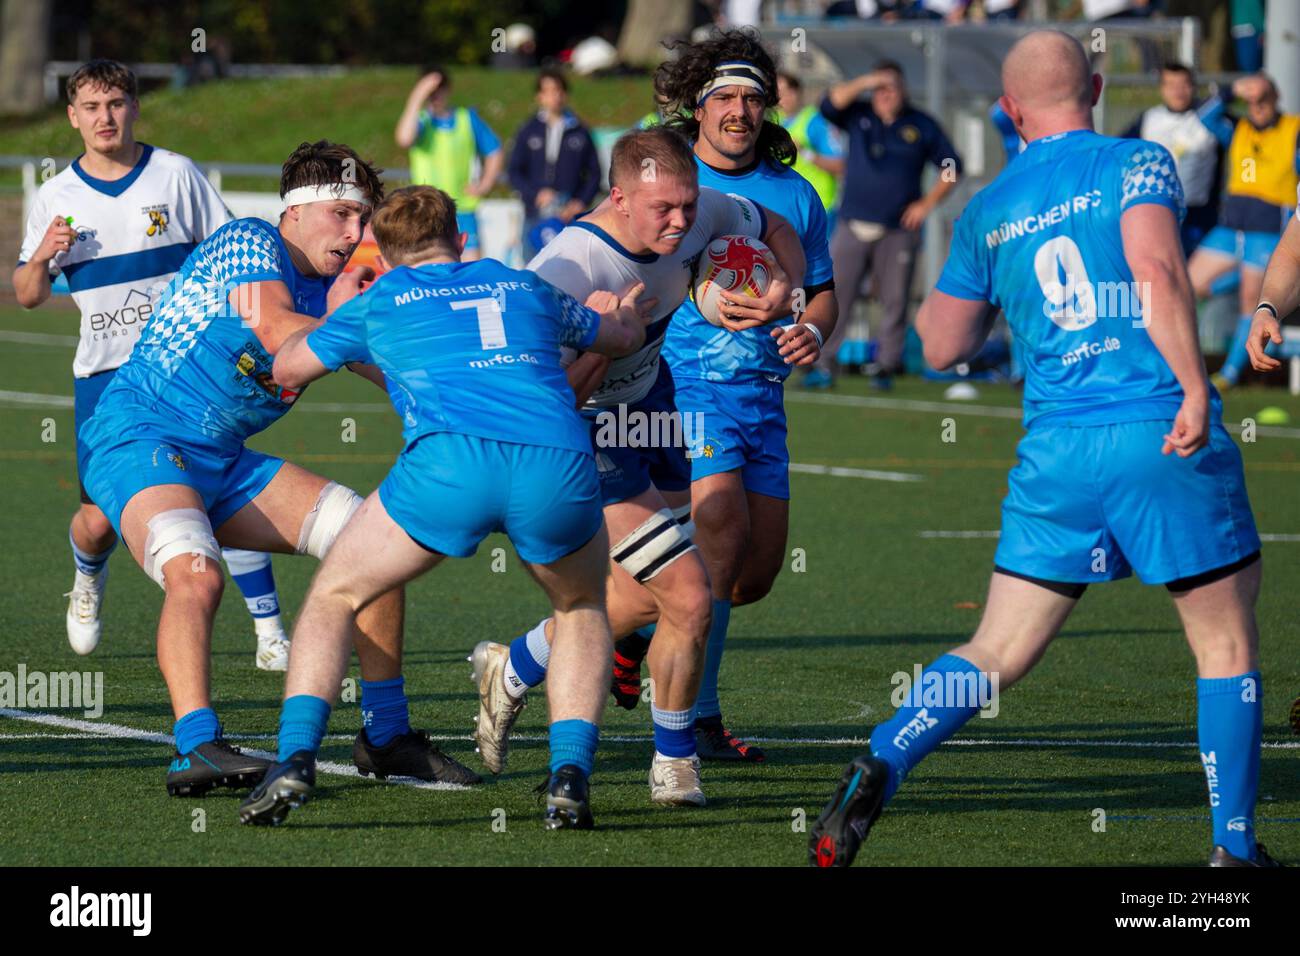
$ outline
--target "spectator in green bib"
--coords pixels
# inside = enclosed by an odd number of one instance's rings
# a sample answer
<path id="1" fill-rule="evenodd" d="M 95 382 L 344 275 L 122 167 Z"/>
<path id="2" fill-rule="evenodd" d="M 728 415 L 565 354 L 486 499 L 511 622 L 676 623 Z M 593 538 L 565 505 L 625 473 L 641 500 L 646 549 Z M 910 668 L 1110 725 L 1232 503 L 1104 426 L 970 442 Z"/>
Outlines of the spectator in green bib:
<path id="1" fill-rule="evenodd" d="M 838 202 L 839 180 L 845 169 L 844 148 L 841 136 L 821 114 L 816 105 L 804 103 L 801 81 L 792 74 L 781 71 L 778 75 L 779 106 L 781 123 L 790 134 L 798 149 L 798 157 L 793 167 L 815 188 L 827 212 L 828 235 L 834 228 L 835 212 Z"/>
<path id="2" fill-rule="evenodd" d="M 408 150 L 412 184 L 433 185 L 455 200 L 459 230 L 467 236 L 462 261 L 478 260 L 481 256 L 476 210 L 479 200 L 491 191 L 503 169 L 504 155 L 499 138 L 471 107 L 453 107 L 450 103 L 451 78 L 444 68 L 428 67 L 411 91 L 393 135 L 398 146 Z"/>

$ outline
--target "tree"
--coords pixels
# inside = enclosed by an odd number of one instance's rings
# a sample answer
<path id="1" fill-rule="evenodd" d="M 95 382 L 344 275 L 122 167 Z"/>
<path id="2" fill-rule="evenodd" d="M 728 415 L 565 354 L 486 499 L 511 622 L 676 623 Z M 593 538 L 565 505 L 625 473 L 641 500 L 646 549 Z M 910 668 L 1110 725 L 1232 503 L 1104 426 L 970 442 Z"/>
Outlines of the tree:
<path id="1" fill-rule="evenodd" d="M 52 0 L 0 0 L 0 114 L 32 114 L 44 108 L 43 71 L 47 57 Z"/>
<path id="2" fill-rule="evenodd" d="M 660 42 L 665 38 L 688 35 L 692 26 L 692 0 L 630 0 L 627 15 L 623 23 L 618 44 L 619 56 L 623 63 L 633 66 L 654 67 L 664 58 Z"/>

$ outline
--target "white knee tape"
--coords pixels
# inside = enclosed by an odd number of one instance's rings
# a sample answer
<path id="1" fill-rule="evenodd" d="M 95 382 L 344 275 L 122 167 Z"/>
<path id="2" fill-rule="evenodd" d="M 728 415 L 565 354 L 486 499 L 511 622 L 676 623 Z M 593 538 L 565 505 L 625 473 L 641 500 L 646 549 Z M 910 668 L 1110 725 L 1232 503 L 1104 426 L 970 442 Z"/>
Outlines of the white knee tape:
<path id="1" fill-rule="evenodd" d="M 695 548 L 682 526 L 678 523 L 670 509 L 665 508 L 658 511 L 640 526 L 612 547 L 610 552 L 612 560 L 620 565 L 640 583 L 645 583 L 684 554 Z"/>
<path id="2" fill-rule="evenodd" d="M 214 536 L 208 516 L 204 511 L 196 509 L 175 509 L 156 514 L 147 524 L 149 530 L 145 544 L 144 571 L 165 589 L 164 566 L 173 558 L 183 555 L 202 556 L 219 564 L 221 557 L 221 550 Z"/>
<path id="3" fill-rule="evenodd" d="M 347 522 L 362 503 L 362 498 L 349 488 L 330 481 L 321 491 L 314 508 L 304 521 L 296 547 L 296 554 L 308 554 L 323 560 Z"/>
<path id="4" fill-rule="evenodd" d="M 673 516 L 682 527 L 684 532 L 689 538 L 693 538 L 696 529 L 691 514 L 691 505 L 688 501 L 688 503 L 672 509 Z"/>

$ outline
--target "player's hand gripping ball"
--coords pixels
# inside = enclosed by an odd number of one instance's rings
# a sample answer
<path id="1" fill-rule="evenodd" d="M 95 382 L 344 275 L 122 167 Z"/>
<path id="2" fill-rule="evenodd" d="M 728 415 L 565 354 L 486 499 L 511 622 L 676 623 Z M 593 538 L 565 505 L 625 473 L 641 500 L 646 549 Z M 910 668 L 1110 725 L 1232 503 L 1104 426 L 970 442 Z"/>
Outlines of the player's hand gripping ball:
<path id="1" fill-rule="evenodd" d="M 722 326 L 719 306 L 722 292 L 760 299 L 770 287 L 776 260 L 769 248 L 757 239 L 741 235 L 718 237 L 711 242 L 697 260 L 692 277 L 692 298 L 704 318 L 715 326 Z"/>

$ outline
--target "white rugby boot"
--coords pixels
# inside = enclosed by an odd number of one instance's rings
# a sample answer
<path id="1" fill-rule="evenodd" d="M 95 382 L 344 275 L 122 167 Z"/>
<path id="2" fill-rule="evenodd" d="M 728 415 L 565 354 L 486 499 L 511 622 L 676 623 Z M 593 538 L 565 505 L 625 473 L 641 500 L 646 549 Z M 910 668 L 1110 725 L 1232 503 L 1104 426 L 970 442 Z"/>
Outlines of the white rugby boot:
<path id="1" fill-rule="evenodd" d="M 256 665 L 260 670 L 276 672 L 286 672 L 288 668 L 289 656 L 291 643 L 287 634 L 282 628 L 277 627 L 264 633 L 259 629 L 257 637 Z"/>
<path id="2" fill-rule="evenodd" d="M 92 653 L 100 642 L 102 627 L 101 614 L 108 571 L 107 563 L 99 574 L 92 576 L 76 570 L 73 589 L 63 596 L 70 599 L 66 615 L 66 625 L 68 641 L 74 651 L 83 656 Z"/>
<path id="3" fill-rule="evenodd" d="M 668 757 L 655 752 L 649 775 L 652 803 L 677 806 L 705 806 L 707 801 L 700 785 L 700 772 L 701 764 L 698 755 L 676 758 Z"/>
<path id="4" fill-rule="evenodd" d="M 484 640 L 477 645 L 469 659 L 473 663 L 472 678 L 478 687 L 480 704 L 475 731 L 476 748 L 486 767 L 494 774 L 501 773 L 506 763 L 509 731 L 526 703 L 526 694 L 516 699 L 508 693 L 504 680 L 504 671 L 509 659 L 509 646 Z"/>

